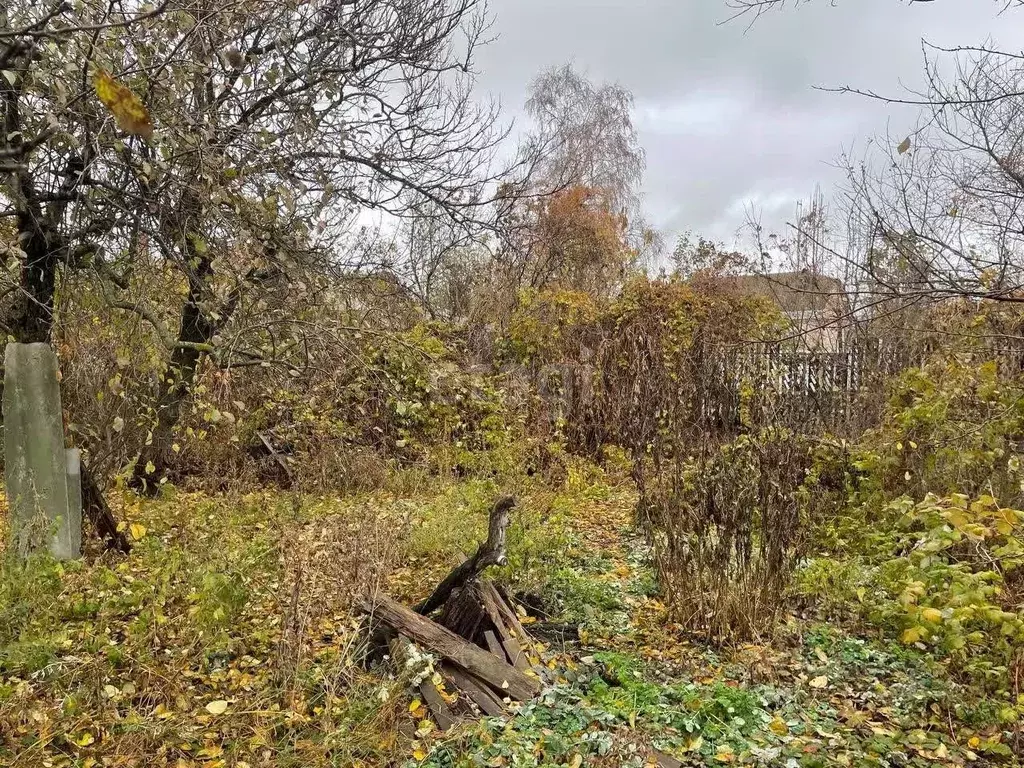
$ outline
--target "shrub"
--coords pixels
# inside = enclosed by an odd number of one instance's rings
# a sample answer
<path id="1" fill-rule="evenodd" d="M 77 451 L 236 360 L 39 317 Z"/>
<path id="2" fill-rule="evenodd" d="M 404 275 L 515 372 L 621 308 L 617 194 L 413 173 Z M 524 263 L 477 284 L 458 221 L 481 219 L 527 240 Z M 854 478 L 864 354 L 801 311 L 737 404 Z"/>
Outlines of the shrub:
<path id="1" fill-rule="evenodd" d="M 804 442 L 787 431 L 772 429 L 753 435 L 743 435 L 717 449 L 662 470 L 642 501 L 643 512 L 653 526 L 656 558 L 661 585 L 681 623 L 718 641 L 755 637 L 771 627 L 777 615 L 797 557 L 803 529 L 801 489 L 811 454 Z"/>

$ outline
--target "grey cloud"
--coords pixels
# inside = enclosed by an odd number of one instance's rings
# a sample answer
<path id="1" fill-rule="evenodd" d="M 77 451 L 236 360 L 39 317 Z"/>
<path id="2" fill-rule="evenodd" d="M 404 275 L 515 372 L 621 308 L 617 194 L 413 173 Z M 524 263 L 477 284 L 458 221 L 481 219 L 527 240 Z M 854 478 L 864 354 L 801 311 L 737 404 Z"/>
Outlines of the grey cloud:
<path id="1" fill-rule="evenodd" d="M 815 0 L 800 7 L 766 15 L 750 28 L 744 20 L 722 23 L 729 13 L 723 0 L 491 0 L 498 39 L 482 51 L 478 61 L 482 88 L 500 97 L 513 116 L 523 104 L 528 83 L 539 69 L 571 60 L 596 79 L 617 81 L 630 88 L 637 98 L 636 120 L 648 158 L 644 204 L 653 223 L 671 237 L 685 228 L 730 241 L 743 220 L 745 203 L 761 201 L 768 219 L 780 221 L 800 197 L 807 197 L 819 182 L 827 193 L 842 177 L 834 165 L 840 152 L 888 129 L 897 133 L 913 122 L 915 114 L 856 97 L 825 93 L 813 87 L 849 84 L 890 93 L 921 81 L 921 37 L 943 45 L 978 43 L 990 38 L 1017 48 L 1024 32 L 1024 10 L 999 15 L 997 3 L 986 0 L 945 0 L 912 6 L 892 0 Z"/>

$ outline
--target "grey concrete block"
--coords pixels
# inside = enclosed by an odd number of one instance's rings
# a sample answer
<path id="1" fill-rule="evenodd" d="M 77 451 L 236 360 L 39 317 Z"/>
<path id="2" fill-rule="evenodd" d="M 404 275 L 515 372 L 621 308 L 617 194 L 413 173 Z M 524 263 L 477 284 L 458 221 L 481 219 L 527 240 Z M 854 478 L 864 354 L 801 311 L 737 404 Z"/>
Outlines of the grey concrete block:
<path id="1" fill-rule="evenodd" d="M 77 556 L 81 538 L 81 512 L 74 518 L 69 507 L 68 466 L 64 440 L 57 360 L 49 346 L 41 343 L 7 345 L 5 356 L 5 383 L 3 395 L 5 478 L 15 550 L 21 557 L 46 548 L 56 557 L 64 559 Z"/>
<path id="2" fill-rule="evenodd" d="M 81 457 L 80 450 L 76 448 L 66 449 L 66 459 L 68 494 L 68 508 L 69 512 L 66 525 L 61 525 L 57 532 L 61 551 L 55 555 L 61 559 L 72 559 L 81 556 L 83 503 L 81 471 Z"/>

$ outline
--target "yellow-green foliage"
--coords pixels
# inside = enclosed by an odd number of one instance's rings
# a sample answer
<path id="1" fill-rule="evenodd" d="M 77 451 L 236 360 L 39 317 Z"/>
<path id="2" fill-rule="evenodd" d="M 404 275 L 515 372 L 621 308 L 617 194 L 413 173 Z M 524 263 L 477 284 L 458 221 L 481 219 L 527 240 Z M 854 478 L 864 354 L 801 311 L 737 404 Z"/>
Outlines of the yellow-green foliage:
<path id="1" fill-rule="evenodd" d="M 972 364 L 962 359 L 935 359 L 924 367 L 906 372 L 896 380 L 882 423 L 853 443 L 838 442 L 820 447 L 806 485 L 810 497 L 818 500 L 810 558 L 800 576 L 796 592 L 819 601 L 821 609 L 836 617 L 847 616 L 880 628 L 905 644 L 928 649 L 1008 703 L 1007 716 L 1013 714 L 1011 681 L 1024 665 L 1024 513 L 1019 511 L 1023 490 L 1018 446 L 1024 423 L 1024 389 L 1018 380 L 999 375 L 995 363 Z"/>
<path id="2" fill-rule="evenodd" d="M 507 354 L 518 360 L 537 362 L 556 361 L 577 358 L 587 338 L 594 335 L 595 327 L 603 309 L 599 300 L 589 293 L 564 289 L 552 289 L 537 291 L 533 289 L 522 292 L 517 306 L 510 319 L 507 339 L 504 340 Z"/>
<path id="3" fill-rule="evenodd" d="M 890 496 L 904 492 L 917 496 L 930 492 L 942 494 L 961 492 L 974 495 L 987 491 L 1008 502 L 1021 498 L 1021 478 L 1015 448 L 1024 433 L 1024 387 L 1021 382 L 1000 377 L 995 361 L 982 363 L 940 357 L 921 368 L 909 370 L 894 382 L 893 392 L 881 426 L 864 437 L 854 459 L 853 468 L 864 477 L 861 492 L 877 491 Z"/>
<path id="4" fill-rule="evenodd" d="M 897 527 L 889 536 L 891 549 L 888 557 L 851 557 L 840 562 L 833 558 L 812 559 L 800 580 L 798 590 L 824 601 L 826 609 L 838 613 L 851 612 L 906 644 L 918 646 L 952 662 L 956 668 L 1000 695 L 1009 696 L 1012 670 L 1022 663 L 1021 650 L 1024 646 L 1024 604 L 1021 592 L 1024 558 L 1024 512 L 1000 506 L 991 495 L 972 500 L 963 495 L 941 497 L 929 495 L 917 504 L 905 497 L 891 503 L 886 511 Z"/>

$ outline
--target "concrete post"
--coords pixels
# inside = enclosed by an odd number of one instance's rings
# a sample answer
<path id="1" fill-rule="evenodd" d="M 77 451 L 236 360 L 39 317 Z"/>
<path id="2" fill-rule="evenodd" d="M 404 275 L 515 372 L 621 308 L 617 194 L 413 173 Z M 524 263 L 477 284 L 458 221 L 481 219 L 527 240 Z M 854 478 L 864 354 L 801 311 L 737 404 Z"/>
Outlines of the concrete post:
<path id="1" fill-rule="evenodd" d="M 62 554 L 56 555 L 62 559 L 78 558 L 81 552 L 83 504 L 80 449 L 76 448 L 66 449 L 66 463 L 68 494 L 68 510 L 67 525 L 60 528 L 57 533 L 62 537 L 61 544 L 63 551 L 67 553 L 66 557 Z"/>
<path id="2" fill-rule="evenodd" d="M 43 343 L 23 344 L 7 344 L 5 356 L 5 381 L 3 400 L 5 478 L 15 550 L 21 558 L 45 548 L 60 560 L 79 556 L 81 536 L 81 495 L 80 490 L 77 517 L 69 507 L 69 465 L 65 450 L 56 357 L 48 345 Z"/>

